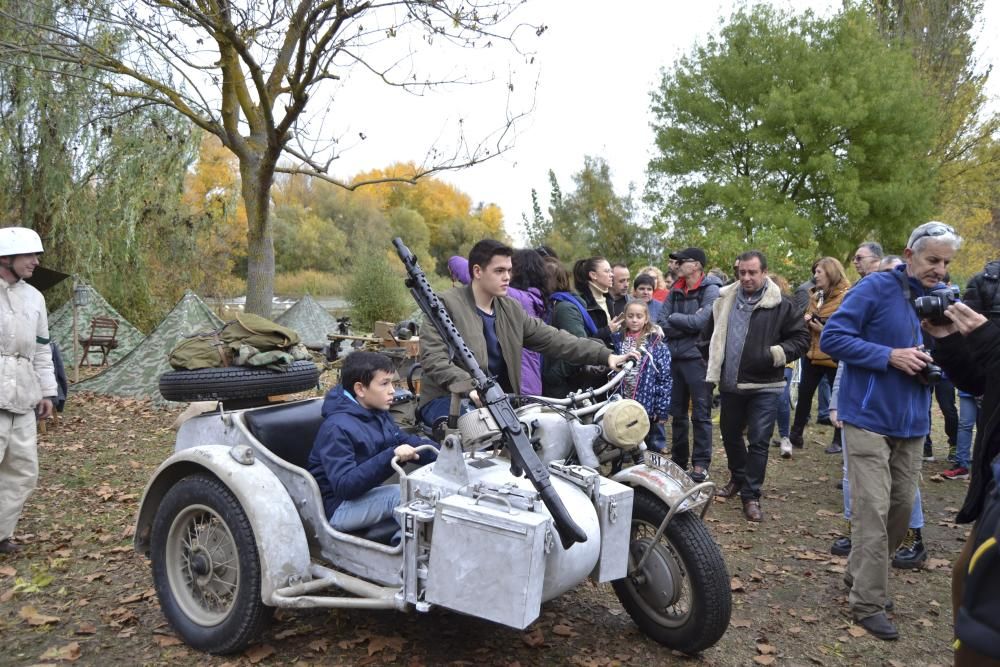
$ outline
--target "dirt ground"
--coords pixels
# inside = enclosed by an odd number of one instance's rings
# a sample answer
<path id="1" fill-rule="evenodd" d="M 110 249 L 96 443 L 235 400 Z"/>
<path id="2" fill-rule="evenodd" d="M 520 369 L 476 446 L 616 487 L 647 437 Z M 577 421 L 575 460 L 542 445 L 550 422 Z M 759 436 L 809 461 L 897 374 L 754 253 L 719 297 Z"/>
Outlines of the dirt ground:
<path id="1" fill-rule="evenodd" d="M 152 409 L 148 403 L 73 395 L 64 415 L 40 440 L 41 478 L 19 525 L 19 536 L 28 546 L 17 556 L 0 557 L 0 665 L 68 664 L 95 665 L 248 665 L 252 664 L 353 665 L 642 665 L 678 664 L 731 665 L 945 665 L 951 663 L 950 566 L 967 532 L 952 522 L 968 482 L 932 480 L 946 465 L 940 415 L 935 420 L 938 463 L 924 463 L 925 538 L 932 556 L 924 570 L 891 572 L 890 587 L 901 637 L 897 642 L 879 642 L 851 624 L 842 577 L 847 561 L 829 555 L 828 547 L 840 528 L 840 457 L 822 453 L 832 433 L 828 427 L 809 427 L 806 448 L 785 462 L 773 448 L 763 502 L 766 520 L 757 526 L 744 521 L 737 501 L 716 502 L 707 516 L 709 528 L 722 546 L 732 580 L 734 610 L 730 627 L 720 643 L 695 659 L 674 654 L 641 635 L 619 604 L 610 586 L 587 584 L 544 606 L 542 616 L 526 633 L 439 610 L 429 614 L 349 611 L 279 611 L 274 624 L 246 654 L 218 658 L 187 649 L 164 621 L 153 590 L 148 560 L 132 550 L 133 520 L 150 472 L 171 452 L 175 412 Z M 726 481 L 724 453 L 718 443 L 711 475 L 720 484 Z"/>

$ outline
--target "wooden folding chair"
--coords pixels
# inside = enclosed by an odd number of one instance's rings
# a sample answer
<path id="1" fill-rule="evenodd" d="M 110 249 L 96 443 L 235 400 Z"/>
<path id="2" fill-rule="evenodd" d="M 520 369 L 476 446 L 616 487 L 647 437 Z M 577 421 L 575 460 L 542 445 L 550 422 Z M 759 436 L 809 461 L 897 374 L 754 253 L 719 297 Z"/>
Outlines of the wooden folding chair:
<path id="1" fill-rule="evenodd" d="M 90 366 L 90 355 L 100 355 L 100 361 L 98 365 L 103 366 L 108 365 L 107 355 L 114 349 L 118 347 L 118 342 L 116 338 L 118 326 L 118 321 L 111 317 L 92 317 L 91 324 L 91 330 L 89 336 L 85 338 L 81 337 L 80 341 L 83 346 L 83 352 L 80 362 L 81 366 Z"/>

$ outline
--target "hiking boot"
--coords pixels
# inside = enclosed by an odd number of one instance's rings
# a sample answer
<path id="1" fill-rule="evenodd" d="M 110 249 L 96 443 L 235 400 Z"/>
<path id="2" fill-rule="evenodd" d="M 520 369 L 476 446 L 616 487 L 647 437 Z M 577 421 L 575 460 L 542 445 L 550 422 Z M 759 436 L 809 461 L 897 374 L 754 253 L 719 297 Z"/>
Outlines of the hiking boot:
<path id="1" fill-rule="evenodd" d="M 730 498 L 738 494 L 741 489 L 741 485 L 737 483 L 734 479 L 730 479 L 725 485 L 715 491 L 715 495 L 722 498 Z"/>
<path id="2" fill-rule="evenodd" d="M 909 529 L 902 543 L 895 553 L 892 562 L 892 566 L 899 569 L 914 569 L 922 567 L 928 556 L 924 544 L 922 540 L 921 529 L 917 528 L 915 529 Z"/>
<path id="3" fill-rule="evenodd" d="M 970 478 L 969 468 L 955 464 L 948 470 L 942 472 L 941 476 L 946 479 L 955 480 L 966 480 Z"/>
<path id="4" fill-rule="evenodd" d="M 791 441 L 788 437 L 782 437 L 779 444 L 780 448 L 780 454 L 781 458 L 788 459 L 792 457 L 792 453 L 793 445 Z"/>
<path id="5" fill-rule="evenodd" d="M 23 547 L 15 542 L 11 538 L 0 540 L 0 553 L 7 554 L 15 554 L 22 551 Z"/>
<path id="6" fill-rule="evenodd" d="M 743 513 L 746 519 L 751 522 L 763 522 L 763 515 L 759 500 L 755 499 L 743 499 Z"/>
<path id="7" fill-rule="evenodd" d="M 848 556 L 850 553 L 852 548 L 851 533 L 851 525 L 849 521 L 846 521 L 845 531 L 846 535 L 835 540 L 832 545 L 830 551 L 832 555 L 839 556 Z"/>
<path id="8" fill-rule="evenodd" d="M 708 477 L 708 472 L 703 466 L 695 465 L 688 475 L 695 483 L 701 483 L 705 481 Z"/>
<path id="9" fill-rule="evenodd" d="M 838 442 L 833 442 L 823 450 L 827 454 L 836 454 L 842 452 L 842 447 Z"/>
<path id="10" fill-rule="evenodd" d="M 856 623 L 865 629 L 868 633 L 877 638 L 884 640 L 894 640 L 898 639 L 898 631 L 896 627 L 888 618 L 884 612 L 880 612 L 876 614 L 862 619 L 856 619 Z"/>
<path id="11" fill-rule="evenodd" d="M 936 460 L 933 453 L 932 446 L 930 442 L 925 442 L 923 452 L 923 461 L 928 462 L 935 462 Z"/>

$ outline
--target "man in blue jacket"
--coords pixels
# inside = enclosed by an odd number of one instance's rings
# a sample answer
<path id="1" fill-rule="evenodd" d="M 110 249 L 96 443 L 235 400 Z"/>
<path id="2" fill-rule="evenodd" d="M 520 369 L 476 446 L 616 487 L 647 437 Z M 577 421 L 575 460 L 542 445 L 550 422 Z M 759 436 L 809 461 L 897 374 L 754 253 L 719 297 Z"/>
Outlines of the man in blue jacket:
<path id="1" fill-rule="evenodd" d="M 390 463 L 395 455 L 401 462 L 421 460 L 414 447 L 424 444 L 435 444 L 429 440 L 402 432 L 389 415 L 394 393 L 392 381 L 394 370 L 391 360 L 383 354 L 359 351 L 345 357 L 341 373 L 341 384 L 330 390 L 325 399 L 322 412 L 325 419 L 317 435 L 309 460 L 309 470 L 316 480 L 323 498 L 325 513 L 332 527 L 340 531 L 356 531 L 376 524 L 393 516 L 393 509 L 400 504 L 400 485 L 380 486 L 393 473 Z M 424 460 L 433 460 L 435 456 L 429 455 Z"/>
<path id="2" fill-rule="evenodd" d="M 904 252 L 905 263 L 890 272 L 870 274 L 849 292 L 842 305 L 829 319 L 821 335 L 821 350 L 844 363 L 838 407 L 848 454 L 848 474 L 853 497 L 852 518 L 852 547 L 845 580 L 851 588 L 849 600 L 854 619 L 871 634 L 881 639 L 897 639 L 898 631 L 885 614 L 889 560 L 906 533 L 921 463 L 922 445 L 929 428 L 930 388 L 921 376 L 932 357 L 923 350 L 921 324 L 912 301 L 939 286 L 962 240 L 952 228 L 940 222 L 928 222 L 913 229 Z"/>
<path id="3" fill-rule="evenodd" d="M 707 366 L 697 345 L 701 333 L 712 313 L 712 306 L 718 295 L 723 282 L 713 275 L 704 273 L 707 259 L 703 249 L 692 247 L 670 254 L 670 258 L 677 262 L 678 279 L 674 282 L 656 320 L 663 331 L 671 353 L 673 382 L 671 403 L 672 433 L 671 459 L 682 468 L 687 468 L 689 459 L 688 433 L 689 429 L 688 408 L 690 403 L 693 432 L 690 458 L 692 469 L 689 474 L 693 480 L 700 483 L 707 479 L 712 449 L 712 387 L 705 381 Z"/>

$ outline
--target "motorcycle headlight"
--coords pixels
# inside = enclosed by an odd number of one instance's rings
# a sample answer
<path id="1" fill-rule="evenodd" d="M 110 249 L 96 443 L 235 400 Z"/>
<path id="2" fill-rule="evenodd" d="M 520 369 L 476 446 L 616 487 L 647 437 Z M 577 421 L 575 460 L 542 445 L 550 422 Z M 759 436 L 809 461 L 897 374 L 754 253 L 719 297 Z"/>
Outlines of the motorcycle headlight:
<path id="1" fill-rule="evenodd" d="M 648 415 L 640 403 L 631 399 L 623 399 L 609 404 L 603 414 L 600 421 L 603 439 L 615 446 L 625 449 L 634 449 L 642 443 L 648 432 L 650 424 Z"/>

